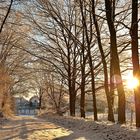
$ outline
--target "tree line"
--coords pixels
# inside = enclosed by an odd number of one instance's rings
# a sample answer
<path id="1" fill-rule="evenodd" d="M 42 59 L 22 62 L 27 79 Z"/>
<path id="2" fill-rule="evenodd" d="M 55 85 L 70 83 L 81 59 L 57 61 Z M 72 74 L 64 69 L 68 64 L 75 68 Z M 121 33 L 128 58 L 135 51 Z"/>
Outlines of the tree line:
<path id="1" fill-rule="evenodd" d="M 126 91 L 124 77 L 127 71 L 130 71 L 130 67 L 132 66 L 133 74 L 138 80 L 140 76 L 139 71 L 139 50 L 138 45 L 139 31 L 138 27 L 139 21 L 138 16 L 139 4 L 138 0 L 129 1 L 123 0 L 103 0 L 105 1 L 97 0 L 68 0 L 64 1 L 58 0 L 33 0 L 21 2 L 12 0 L 2 19 L 1 26 L 1 35 L 5 33 L 9 25 L 15 33 L 20 39 L 15 39 L 16 42 L 12 42 L 12 49 L 8 53 L 13 51 L 15 53 L 17 51 L 16 55 L 20 54 L 21 61 L 16 65 L 17 61 L 13 60 L 16 67 L 12 72 L 18 70 L 18 81 L 20 76 L 25 77 L 25 75 L 29 75 L 27 79 L 31 79 L 30 71 L 37 71 L 38 63 L 43 65 L 42 70 L 38 70 L 44 73 L 43 79 L 45 82 L 39 86 L 42 89 L 46 89 L 47 84 L 51 85 L 50 90 L 53 84 L 49 82 L 46 83 L 49 70 L 49 74 L 54 75 L 57 80 L 56 84 L 63 85 L 63 88 L 67 89 L 69 100 L 69 108 L 71 117 L 76 115 L 76 108 L 77 96 L 80 97 L 79 105 L 80 111 L 80 116 L 86 118 L 86 110 L 85 106 L 86 102 L 86 97 L 89 93 L 92 98 L 93 104 L 93 110 L 94 120 L 98 121 L 98 112 L 97 99 L 98 93 L 104 90 L 108 108 L 108 120 L 113 122 L 115 121 L 114 114 L 114 104 L 115 96 L 117 93 L 118 101 L 118 122 L 121 124 L 126 122 Z M 139 93 L 140 89 L 140 84 L 134 89 L 135 101 L 136 126 L 140 128 L 140 111 L 139 107 L 140 101 L 140 97 Z M 15 16 L 15 10 L 16 12 L 15 23 L 6 23 L 6 19 L 13 21 L 10 18 Z M 10 75 L 15 78 L 16 76 L 9 72 Z M 14 3 L 11 12 L 10 11 L 12 3 Z M 11 56 L 10 60 L 14 58 L 15 54 Z M 52 94 L 51 90 L 46 91 Z M 24 72 L 19 71 L 23 68 Z M 24 55 L 21 57 L 20 52 Z M 7 68 L 9 66 L 3 66 Z M 8 19 L 8 14 L 10 15 Z M 2 40 L 1 43 L 3 47 Z M 132 63 L 132 65 L 128 64 Z M 22 81 L 24 81 L 22 77 Z M 36 82 L 39 78 L 37 78 Z"/>

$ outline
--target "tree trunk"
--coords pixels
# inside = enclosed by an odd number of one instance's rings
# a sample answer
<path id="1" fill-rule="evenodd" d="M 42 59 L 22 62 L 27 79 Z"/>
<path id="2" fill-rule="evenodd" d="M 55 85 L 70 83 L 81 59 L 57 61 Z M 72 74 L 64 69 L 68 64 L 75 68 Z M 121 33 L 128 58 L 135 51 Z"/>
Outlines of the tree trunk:
<path id="1" fill-rule="evenodd" d="M 87 50 L 88 58 L 90 69 L 91 76 L 92 82 L 91 80 L 92 88 L 92 92 L 93 102 L 93 106 L 94 120 L 96 121 L 98 120 L 97 113 L 96 99 L 95 90 L 95 81 L 94 68 L 92 60 L 91 49 L 91 44 L 90 40 L 91 36 L 89 37 L 88 31 L 89 32 L 87 28 L 89 27 L 87 27 L 86 18 L 86 13 L 85 15 L 86 8 L 83 6 L 85 6 L 85 2 L 81 0 L 79 1 L 80 3 L 80 8 L 82 17 L 82 21 L 83 27 L 85 31 L 85 35 L 87 44 Z M 89 24 L 92 24 L 92 20 L 91 23 Z M 92 31 L 91 29 L 90 33 Z"/>
<path id="2" fill-rule="evenodd" d="M 93 104 L 93 109 L 94 117 L 94 121 L 97 121 L 98 120 L 97 111 L 96 97 L 95 88 L 95 76 L 94 78 L 95 74 L 94 76 L 94 71 L 93 67 L 91 54 L 90 50 L 88 50 L 89 60 L 90 69 L 92 81 L 91 82 L 92 90 Z"/>
<path id="3" fill-rule="evenodd" d="M 39 100 L 39 109 L 43 108 L 42 107 L 42 95 L 40 95 Z"/>
<path id="4" fill-rule="evenodd" d="M 100 33 L 98 23 L 96 18 L 95 7 L 94 0 L 92 2 L 92 9 L 93 19 L 95 26 L 97 37 L 98 44 L 102 60 L 103 67 L 104 71 L 104 80 L 105 92 L 107 97 L 108 109 L 108 120 L 113 122 L 115 121 L 114 118 L 113 107 L 112 100 L 111 96 L 112 96 L 110 91 L 109 90 L 108 75 L 107 64 L 106 62 L 104 53 L 101 41 Z"/>
<path id="5" fill-rule="evenodd" d="M 39 95 L 39 106 L 38 106 L 40 110 L 42 106 L 42 97 L 43 93 L 41 92 L 43 92 L 41 87 L 40 86 Z"/>
<path id="6" fill-rule="evenodd" d="M 85 118 L 85 88 L 83 87 L 85 87 L 84 85 L 81 89 L 81 94 L 80 105 L 80 109 L 81 117 Z M 83 84 L 85 83 L 81 84 L 81 87 Z"/>
<path id="7" fill-rule="evenodd" d="M 69 102 L 70 112 L 70 116 L 75 116 L 75 103 L 76 99 L 75 86 L 75 81 L 72 77 L 75 75 L 72 76 L 72 71 L 71 62 L 70 58 L 71 60 L 70 56 L 71 56 L 70 52 L 70 48 L 68 45 L 68 79 L 69 93 Z M 74 70 L 73 72 L 75 72 Z"/>
<path id="8" fill-rule="evenodd" d="M 112 6 L 112 4 L 110 0 L 105 0 L 106 13 L 107 21 L 109 29 L 110 35 L 111 51 L 111 57 L 112 55 L 110 62 L 111 60 L 110 64 L 112 64 L 111 66 L 113 69 L 115 79 L 117 88 L 118 96 L 118 121 L 120 124 L 125 123 L 125 95 L 122 79 L 120 68 L 118 52 L 117 53 L 117 48 L 116 31 L 114 25 L 114 15 L 112 15 L 113 11 Z"/>
<path id="9" fill-rule="evenodd" d="M 131 38 L 132 42 L 131 40 L 132 50 L 132 57 L 133 69 L 133 73 L 134 77 L 138 78 L 140 82 L 140 74 L 139 59 L 138 44 L 138 0 L 132 0 L 132 17 L 131 32 L 130 30 L 131 36 Z M 138 88 L 137 86 L 134 90 L 135 97 L 135 101 L 136 117 L 136 126 L 139 127 L 140 127 L 140 85 L 139 83 Z"/>
<path id="10" fill-rule="evenodd" d="M 82 75 L 81 86 L 81 94 L 80 105 L 80 109 L 81 117 L 85 118 L 85 64 L 82 64 L 81 67 L 82 73 L 81 71 Z M 84 61 L 86 60 L 82 60 Z M 84 63 L 85 62 L 83 62 L 83 63 Z"/>
<path id="11" fill-rule="evenodd" d="M 76 98 L 76 94 L 72 93 L 70 95 L 70 116 L 75 116 L 75 104 Z"/>

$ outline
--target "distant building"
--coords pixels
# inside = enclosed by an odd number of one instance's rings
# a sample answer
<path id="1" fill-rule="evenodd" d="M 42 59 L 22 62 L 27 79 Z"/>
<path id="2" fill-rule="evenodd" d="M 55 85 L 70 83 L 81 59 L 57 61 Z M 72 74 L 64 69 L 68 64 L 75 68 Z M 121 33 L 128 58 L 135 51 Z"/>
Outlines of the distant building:
<path id="1" fill-rule="evenodd" d="M 23 108 L 29 105 L 29 101 L 27 100 L 23 97 L 15 97 L 14 101 L 15 99 L 15 104 L 16 108 Z"/>
<path id="2" fill-rule="evenodd" d="M 15 97 L 15 102 L 16 114 L 21 115 L 36 115 L 37 113 L 38 108 L 39 104 L 39 98 L 36 96 L 34 96 L 29 99 L 31 100 L 27 100 L 23 97 Z"/>
<path id="3" fill-rule="evenodd" d="M 34 96 L 30 98 L 29 103 L 30 107 L 38 108 L 39 106 L 39 100 L 38 96 Z"/>

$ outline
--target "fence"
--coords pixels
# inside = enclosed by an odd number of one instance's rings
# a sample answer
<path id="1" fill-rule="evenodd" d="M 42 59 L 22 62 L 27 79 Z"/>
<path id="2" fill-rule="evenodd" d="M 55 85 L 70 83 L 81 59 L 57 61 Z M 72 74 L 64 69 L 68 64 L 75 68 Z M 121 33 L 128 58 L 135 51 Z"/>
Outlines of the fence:
<path id="1" fill-rule="evenodd" d="M 38 109 L 34 108 L 18 108 L 16 112 L 18 116 L 19 115 L 37 115 L 38 111 Z"/>

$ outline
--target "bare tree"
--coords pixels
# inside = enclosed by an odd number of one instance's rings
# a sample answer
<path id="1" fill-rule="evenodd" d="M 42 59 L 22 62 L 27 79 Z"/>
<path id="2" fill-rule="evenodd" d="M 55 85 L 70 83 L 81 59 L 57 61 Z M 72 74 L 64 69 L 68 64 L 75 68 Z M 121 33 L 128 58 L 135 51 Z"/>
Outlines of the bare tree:
<path id="1" fill-rule="evenodd" d="M 132 57 L 133 69 L 133 73 L 134 77 L 138 78 L 139 80 L 140 78 L 140 72 L 139 59 L 139 55 L 138 40 L 138 0 L 133 1 L 135 0 L 133 0 L 132 3 L 132 20 L 130 33 L 131 37 L 132 53 Z M 140 127 L 140 107 L 139 109 L 140 103 L 140 83 L 137 88 L 134 89 L 135 99 L 136 116 L 136 126 L 139 127 Z"/>
<path id="2" fill-rule="evenodd" d="M 108 76 L 108 72 L 106 59 L 105 55 L 101 41 L 101 35 L 98 23 L 97 18 L 95 11 L 95 1 L 93 0 L 92 3 L 92 11 L 94 23 L 96 31 L 98 44 L 102 59 L 103 66 L 104 72 L 104 82 L 105 90 L 107 98 L 108 106 L 108 119 L 109 121 L 113 121 L 114 123 L 113 108 L 113 97 L 112 93 L 109 89 L 109 83 L 108 83 L 109 81 Z"/>
<path id="3" fill-rule="evenodd" d="M 110 51 L 111 49 L 111 55 L 110 53 L 111 57 L 110 59 L 111 66 L 113 70 L 113 73 L 115 77 L 115 80 L 119 82 L 117 83 L 116 83 L 118 94 L 118 122 L 121 123 L 125 123 L 125 96 L 123 84 L 120 68 L 119 59 L 118 54 L 117 47 L 116 32 L 114 24 L 114 13 L 115 9 L 114 2 L 116 1 L 112 1 L 112 2 L 108 0 L 105 0 L 106 13 L 107 21 L 110 33 L 110 40 L 111 46 Z M 116 78 L 120 77 L 119 78 L 119 79 Z"/>

